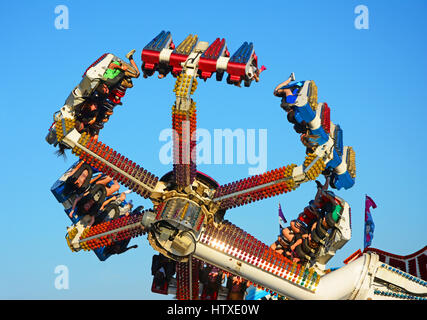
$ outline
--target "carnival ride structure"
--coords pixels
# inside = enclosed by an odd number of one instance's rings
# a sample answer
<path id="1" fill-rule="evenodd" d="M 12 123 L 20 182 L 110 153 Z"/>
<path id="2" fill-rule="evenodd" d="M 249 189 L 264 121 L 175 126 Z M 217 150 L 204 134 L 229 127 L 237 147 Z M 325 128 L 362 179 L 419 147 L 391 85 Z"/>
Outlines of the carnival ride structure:
<path id="1" fill-rule="evenodd" d="M 310 209 L 315 223 L 310 225 L 291 257 L 279 253 L 224 218 L 230 209 L 292 191 L 304 183 L 316 180 L 320 175 L 324 175 L 329 186 L 337 190 L 352 188 L 356 177 L 355 154 L 353 148 L 343 144 L 343 131 L 339 125 L 332 122 L 328 104 L 318 102 L 317 87 L 313 80 L 294 82 L 288 85 L 297 95 L 296 102 L 290 103 L 283 97 L 281 105 L 307 149 L 305 159 L 301 165 L 292 164 L 260 174 L 222 185 L 202 172 L 197 171 L 195 134 L 196 128 L 196 104 L 192 97 L 198 85 L 198 79 L 209 80 L 215 73 L 216 80 L 221 81 L 227 72 L 226 82 L 233 85 L 249 87 L 253 81 L 258 82 L 260 71 L 253 44 L 245 41 L 234 54 L 230 55 L 225 40 L 217 38 L 212 44 L 199 40 L 196 35 L 190 35 L 176 47 L 169 32 L 163 31 L 144 47 L 141 53 L 143 77 L 147 78 L 157 72 L 160 79 L 171 73 L 176 79 L 174 90 L 175 102 L 172 108 L 173 150 L 174 168 L 160 178 L 98 140 L 99 133 L 129 88 L 133 87 L 132 78 L 138 78 L 140 73 L 133 60 L 133 50 L 127 55 L 129 63 L 110 53 L 104 54 L 89 67 L 60 110 L 54 114 L 54 121 L 46 138 L 49 143 L 62 149 L 68 149 L 80 159 L 57 180 L 51 190 L 74 224 L 67 229 L 66 240 L 72 251 L 93 250 L 102 262 L 112 255 L 126 251 L 131 238 L 147 234 L 150 245 L 160 253 L 160 266 L 170 269 L 169 276 L 158 284 L 159 268 L 151 270 L 155 278 L 152 291 L 165 294 L 175 294 L 177 299 L 230 298 L 231 285 L 226 289 L 219 285 L 217 274 L 225 274 L 230 279 L 238 279 L 288 299 L 426 299 L 427 283 L 422 279 L 393 267 L 380 260 L 378 254 L 372 251 L 359 255 L 342 267 L 333 271 L 327 269 L 326 264 L 351 238 L 351 209 L 347 202 L 330 191 L 320 191 L 321 205 L 318 211 Z M 125 200 L 125 193 L 118 193 L 120 184 L 152 202 L 153 208 L 144 210 L 142 205 L 133 210 L 133 205 Z M 214 294 L 205 294 L 209 278 L 217 284 Z M 299 222 L 305 222 L 303 214 Z M 176 271 L 176 278 L 171 277 Z"/>

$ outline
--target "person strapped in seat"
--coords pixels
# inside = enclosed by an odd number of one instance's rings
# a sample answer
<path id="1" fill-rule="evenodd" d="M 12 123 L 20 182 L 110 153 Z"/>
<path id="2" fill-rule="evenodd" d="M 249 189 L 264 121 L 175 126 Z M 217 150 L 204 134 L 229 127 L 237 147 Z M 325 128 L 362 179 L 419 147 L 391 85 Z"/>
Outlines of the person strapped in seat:
<path id="1" fill-rule="evenodd" d="M 318 219 L 322 217 L 322 212 L 321 210 L 322 206 L 321 197 L 322 195 L 328 187 L 329 183 L 329 176 L 328 176 L 324 185 L 317 181 L 317 192 L 314 200 L 310 201 L 308 206 L 306 206 L 302 212 L 298 215 L 297 219 L 292 220 L 289 227 L 283 228 L 276 242 L 272 244 L 271 248 L 277 251 L 285 256 L 295 262 L 308 261 L 312 252 L 307 253 L 302 250 L 302 244 L 310 239 L 310 233 L 316 226 Z"/>
<path id="2" fill-rule="evenodd" d="M 131 65 L 128 64 L 118 59 L 110 63 L 108 67 L 103 76 L 103 79 L 110 88 L 111 88 L 120 83 L 123 88 L 133 88 L 132 78 L 138 78 L 140 74 L 139 70 L 133 58 L 133 54 L 135 53 L 135 50 L 131 50 L 126 56 L 129 60 Z"/>

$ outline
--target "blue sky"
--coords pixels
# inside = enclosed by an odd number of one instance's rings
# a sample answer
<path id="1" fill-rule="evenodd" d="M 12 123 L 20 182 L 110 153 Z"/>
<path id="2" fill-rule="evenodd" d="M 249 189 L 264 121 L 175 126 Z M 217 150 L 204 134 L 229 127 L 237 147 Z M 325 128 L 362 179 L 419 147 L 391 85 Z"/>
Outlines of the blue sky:
<path id="1" fill-rule="evenodd" d="M 379 206 L 372 213 L 376 228 L 372 246 L 400 255 L 414 253 L 425 245 L 427 222 L 424 203 L 427 175 L 423 162 L 427 155 L 424 145 L 427 94 L 426 59 L 427 3 L 421 0 L 405 1 L 364 1 L 273 1 L 255 5 L 240 1 L 198 2 L 191 14 L 181 1 L 164 1 L 161 6 L 150 2 L 72 1 L 7 2 L 0 14 L 2 72 L 2 94 L 0 111 L 2 144 L 2 182 L 0 188 L 4 200 L 0 212 L 2 219 L 0 281 L 0 299 L 156 299 L 171 298 L 150 293 L 150 267 L 153 251 L 144 237 L 132 240 L 139 248 L 100 263 L 92 252 L 71 253 L 63 237 L 70 222 L 50 191 L 50 187 L 76 159 L 70 153 L 66 160 L 55 157 L 53 148 L 44 141 L 54 113 L 60 108 L 88 65 L 105 52 L 111 52 L 123 58 L 130 49 L 136 48 L 135 60 L 140 67 L 140 50 L 162 30 L 170 30 L 177 45 L 189 34 L 197 34 L 202 41 L 213 42 L 217 37 L 225 38 L 230 52 L 235 52 L 244 41 L 253 42 L 260 63 L 267 67 L 259 82 L 248 88 L 239 88 L 211 79 L 205 83 L 201 81 L 194 96 L 198 110 L 198 126 L 212 133 L 214 129 L 268 129 L 267 171 L 291 163 L 302 164 L 305 150 L 279 106 L 281 101 L 272 95 L 273 88 L 293 71 L 299 80 L 315 80 L 319 90 L 319 100 L 330 105 L 332 121 L 344 129 L 344 144 L 356 150 L 357 178 L 354 188 L 335 192 L 350 203 L 352 210 L 353 239 L 329 262 L 331 267 L 343 266 L 343 260 L 363 245 L 364 195 L 369 194 Z M 158 139 L 161 130 L 170 127 L 174 79 L 169 75 L 166 79 L 138 78 L 99 136 L 102 141 L 160 177 L 172 168 L 159 162 L 159 151 L 164 143 Z M 316 188 L 313 182 L 303 185 L 294 192 L 228 211 L 226 218 L 266 243 L 274 242 L 278 231 L 277 210 L 279 201 L 288 220 L 295 218 L 313 196 Z M 250 163 L 226 165 L 200 165 L 199 169 L 223 184 L 246 177 Z M 361 3 L 369 8 L 369 30 L 355 29 L 355 7 Z M 70 289 L 55 290 L 56 265 L 66 265 L 70 273 Z M 69 30 L 55 29 L 55 8 L 65 4 L 69 10 Z M 150 207 L 149 201 L 130 195 L 135 203 Z"/>

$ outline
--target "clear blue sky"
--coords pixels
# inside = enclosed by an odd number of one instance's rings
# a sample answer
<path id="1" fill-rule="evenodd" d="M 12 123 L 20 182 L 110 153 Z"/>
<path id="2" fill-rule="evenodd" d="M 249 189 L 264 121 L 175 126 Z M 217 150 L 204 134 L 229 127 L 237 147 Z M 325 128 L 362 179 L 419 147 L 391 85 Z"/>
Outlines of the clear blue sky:
<path id="1" fill-rule="evenodd" d="M 106 51 L 122 57 L 131 49 L 137 49 L 136 62 L 140 66 L 140 50 L 163 29 L 171 31 L 175 44 L 179 44 L 189 34 L 198 34 L 201 40 L 211 42 L 218 37 L 225 38 L 230 52 L 236 51 L 243 41 L 253 41 L 260 63 L 267 67 L 259 82 L 248 88 L 238 88 L 212 79 L 200 84 L 194 96 L 198 107 L 198 126 L 211 132 L 215 129 L 268 129 L 267 171 L 291 163 L 302 164 L 305 150 L 279 106 L 280 100 L 272 95 L 273 88 L 293 71 L 299 80 L 314 79 L 318 85 L 320 101 L 327 102 L 332 110 L 332 121 L 343 128 L 345 145 L 354 146 L 357 159 L 357 179 L 354 188 L 336 192 L 351 204 L 353 238 L 330 263 L 330 267 L 340 267 L 344 259 L 363 245 L 364 195 L 369 194 L 379 207 L 372 211 L 376 228 L 372 247 L 402 255 L 409 254 L 425 246 L 427 221 L 425 205 L 427 173 L 423 166 L 427 155 L 425 144 L 425 127 L 427 94 L 426 59 L 427 5 L 426 1 L 266 1 L 256 5 L 243 1 L 196 2 L 192 13 L 181 1 L 165 1 L 159 3 L 135 1 L 49 1 L 7 2 L 0 14 L 2 71 L 0 109 L 2 148 L 1 154 L 2 178 L 0 189 L 3 196 L 1 234 L 0 299 L 161 299 L 166 297 L 150 293 L 151 279 L 150 268 L 153 251 L 144 237 L 132 240 L 139 248 L 100 263 L 93 253 L 71 253 L 63 237 L 70 222 L 50 191 L 51 184 L 76 160 L 70 153 L 65 160 L 55 157 L 53 148 L 44 141 L 53 113 L 60 108 L 88 65 Z M 138 78 L 100 135 L 99 139 L 159 176 L 172 168 L 160 163 L 158 155 L 163 142 L 159 141 L 160 131 L 170 126 L 174 79 L 170 75 L 164 80 Z M 280 200 L 287 220 L 295 218 L 316 192 L 313 181 L 291 193 L 228 211 L 225 217 L 266 243 L 273 243 L 278 232 L 277 209 Z M 198 169 L 214 177 L 221 184 L 246 177 L 250 165 L 201 165 Z M 55 290 L 56 265 L 67 265 L 70 273 L 70 290 Z M 364 3 L 369 9 L 369 30 L 356 30 L 354 7 Z M 54 7 L 62 4 L 69 8 L 69 30 L 56 30 Z M 150 202 L 132 196 L 135 203 L 150 207 Z"/>

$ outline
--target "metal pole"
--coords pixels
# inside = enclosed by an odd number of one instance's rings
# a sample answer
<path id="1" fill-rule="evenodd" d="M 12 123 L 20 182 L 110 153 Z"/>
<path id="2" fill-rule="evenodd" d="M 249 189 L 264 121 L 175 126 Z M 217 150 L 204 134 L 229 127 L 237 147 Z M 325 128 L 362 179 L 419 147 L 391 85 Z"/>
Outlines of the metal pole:
<path id="1" fill-rule="evenodd" d="M 193 276 L 192 278 L 192 254 L 189 258 L 189 296 L 190 294 L 189 300 L 193 300 L 193 294 L 192 289 L 193 291 L 192 285 L 193 281 L 192 280 Z"/>

